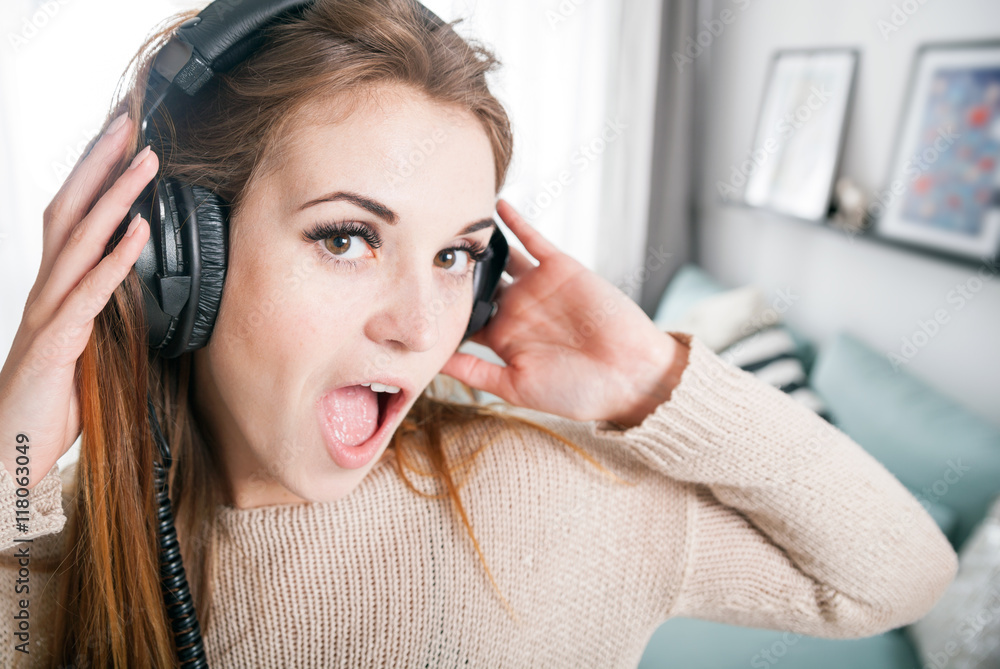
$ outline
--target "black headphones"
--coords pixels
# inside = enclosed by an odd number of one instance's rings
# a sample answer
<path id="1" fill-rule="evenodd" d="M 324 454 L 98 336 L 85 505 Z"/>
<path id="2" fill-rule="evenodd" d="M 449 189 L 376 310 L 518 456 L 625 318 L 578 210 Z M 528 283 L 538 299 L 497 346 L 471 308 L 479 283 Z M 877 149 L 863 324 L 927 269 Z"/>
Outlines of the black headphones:
<path id="1" fill-rule="evenodd" d="M 156 178 L 144 189 L 120 227 L 120 233 L 137 213 L 150 224 L 150 237 L 134 267 L 143 283 L 149 345 L 169 359 L 206 345 L 216 320 L 226 273 L 228 246 L 228 203 L 208 189 L 171 178 Z M 159 129 L 165 123 L 160 110 L 196 94 L 216 73 L 228 71 L 249 57 L 263 41 L 262 30 L 274 21 L 300 13 L 315 0 L 216 0 L 193 18 L 181 25 L 172 39 L 160 50 L 152 66 L 146 91 L 141 130 L 147 142 L 162 150 L 166 143 Z M 463 341 L 484 327 L 496 312 L 495 294 L 510 254 L 507 241 L 497 225 L 488 244 L 486 255 L 473 268 L 474 303 Z M 413 0 L 430 28 L 442 27 L 446 24 L 422 3 Z"/>
<path id="2" fill-rule="evenodd" d="M 116 234 L 120 236 L 137 212 L 150 224 L 150 237 L 135 265 L 143 287 L 149 346 L 170 359 L 206 345 L 216 320 L 227 268 L 229 204 L 211 190 L 175 179 L 157 177 L 142 191 Z M 167 122 L 161 111 L 196 94 L 216 73 L 226 72 L 249 57 L 264 42 L 263 30 L 275 21 L 300 13 L 315 0 L 215 0 L 195 17 L 185 22 L 157 55 L 151 68 L 145 94 L 141 131 L 146 141 L 162 151 L 169 148 L 161 130 Z M 150 426 L 161 457 L 153 462 L 162 589 L 180 664 L 190 668 L 207 667 L 201 632 L 183 566 L 169 498 L 168 473 L 172 460 L 168 444 L 161 431 L 150 392 L 146 394 Z M 474 305 L 463 341 L 484 327 L 496 311 L 495 294 L 509 257 L 509 246 L 499 227 L 495 227 L 484 257 L 473 267 Z M 420 2 L 413 0 L 429 28 L 436 29 L 447 25 Z"/>

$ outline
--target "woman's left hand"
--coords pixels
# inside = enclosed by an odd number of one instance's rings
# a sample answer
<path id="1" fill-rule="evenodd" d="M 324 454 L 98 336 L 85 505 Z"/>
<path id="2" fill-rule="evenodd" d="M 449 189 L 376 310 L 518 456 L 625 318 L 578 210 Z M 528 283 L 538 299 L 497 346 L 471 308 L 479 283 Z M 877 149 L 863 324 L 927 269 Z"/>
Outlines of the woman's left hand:
<path id="1" fill-rule="evenodd" d="M 503 221 L 539 264 L 535 264 L 511 244 L 507 271 L 514 281 L 502 280 L 497 293 L 498 310 L 487 326 L 469 339 L 494 350 L 507 366 L 496 365 L 470 354 L 456 352 L 440 371 L 445 374 L 499 397 L 512 404 L 580 421 L 610 420 L 631 428 L 669 397 L 686 364 L 688 347 L 659 329 L 628 295 L 554 246 L 524 220 L 506 200 L 500 199 L 496 208 Z"/>

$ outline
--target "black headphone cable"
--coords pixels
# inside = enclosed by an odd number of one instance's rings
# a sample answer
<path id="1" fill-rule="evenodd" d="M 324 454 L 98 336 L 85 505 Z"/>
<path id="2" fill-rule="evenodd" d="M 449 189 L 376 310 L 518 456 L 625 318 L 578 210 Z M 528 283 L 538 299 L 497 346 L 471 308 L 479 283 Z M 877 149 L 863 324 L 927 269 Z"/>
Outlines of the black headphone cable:
<path id="1" fill-rule="evenodd" d="M 161 462 L 155 459 L 153 464 L 156 500 L 158 505 L 157 520 L 157 530 L 159 546 L 161 583 L 165 602 L 181 667 L 196 669 L 207 669 L 208 665 L 205 655 L 200 628 L 186 577 L 176 533 L 169 494 L 168 471 L 172 463 L 169 447 L 161 431 L 151 396 L 147 391 L 147 402 L 152 432 L 159 448 Z"/>

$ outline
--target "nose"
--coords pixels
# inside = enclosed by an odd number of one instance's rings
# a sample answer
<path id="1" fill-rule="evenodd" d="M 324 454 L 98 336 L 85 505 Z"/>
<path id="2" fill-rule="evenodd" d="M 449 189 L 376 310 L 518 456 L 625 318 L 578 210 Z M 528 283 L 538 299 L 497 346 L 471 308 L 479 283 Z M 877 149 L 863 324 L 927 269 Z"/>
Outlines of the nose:
<path id="1" fill-rule="evenodd" d="M 446 316 L 446 310 L 455 308 L 454 299 L 449 301 L 434 284 L 434 278 L 430 271 L 422 271 L 410 266 L 401 271 L 392 273 L 382 285 L 379 296 L 375 298 L 376 308 L 366 327 L 368 337 L 378 343 L 397 346 L 416 352 L 429 351 L 440 338 L 440 320 Z"/>

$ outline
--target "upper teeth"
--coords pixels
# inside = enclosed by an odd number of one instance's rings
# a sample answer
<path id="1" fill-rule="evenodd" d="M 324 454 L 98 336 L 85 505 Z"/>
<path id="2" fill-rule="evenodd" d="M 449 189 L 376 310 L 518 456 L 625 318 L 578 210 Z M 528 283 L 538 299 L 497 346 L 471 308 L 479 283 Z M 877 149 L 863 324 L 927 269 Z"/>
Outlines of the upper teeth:
<path id="1" fill-rule="evenodd" d="M 361 385 L 370 387 L 373 391 L 377 392 L 381 392 L 398 393 L 400 390 L 400 388 L 395 386 L 384 384 L 377 382 L 369 382 L 361 384 Z"/>

